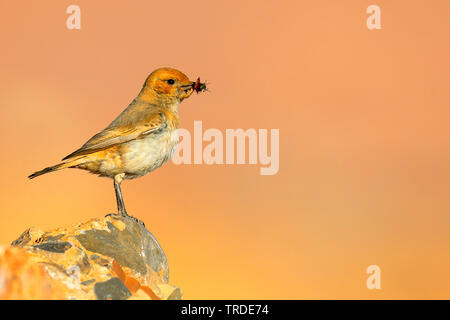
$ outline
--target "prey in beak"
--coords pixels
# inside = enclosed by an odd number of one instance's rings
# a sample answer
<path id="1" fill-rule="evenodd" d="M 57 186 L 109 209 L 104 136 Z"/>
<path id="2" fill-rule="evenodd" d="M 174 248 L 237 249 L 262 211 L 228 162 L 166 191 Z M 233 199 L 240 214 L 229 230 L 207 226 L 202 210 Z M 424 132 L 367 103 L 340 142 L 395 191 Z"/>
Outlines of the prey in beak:
<path id="1" fill-rule="evenodd" d="M 200 81 L 200 77 L 198 77 L 196 81 L 192 83 L 192 89 L 198 94 L 200 92 L 205 91 L 209 91 L 207 90 L 206 81 L 205 83 L 201 83 Z"/>
<path id="2" fill-rule="evenodd" d="M 200 82 L 200 77 L 198 77 L 196 81 L 191 83 L 187 85 L 183 85 L 182 88 L 186 94 L 190 92 L 189 91 L 193 90 L 194 91 L 198 94 L 200 92 L 204 91 L 208 91 L 206 84 L 206 82 L 204 83 Z"/>
<path id="3" fill-rule="evenodd" d="M 194 91 L 198 94 L 200 92 L 204 91 L 208 91 L 206 82 L 204 83 L 200 82 L 200 77 L 198 77 L 196 81 L 185 85 L 182 85 L 181 88 L 183 91 L 183 99 L 189 97 Z"/>

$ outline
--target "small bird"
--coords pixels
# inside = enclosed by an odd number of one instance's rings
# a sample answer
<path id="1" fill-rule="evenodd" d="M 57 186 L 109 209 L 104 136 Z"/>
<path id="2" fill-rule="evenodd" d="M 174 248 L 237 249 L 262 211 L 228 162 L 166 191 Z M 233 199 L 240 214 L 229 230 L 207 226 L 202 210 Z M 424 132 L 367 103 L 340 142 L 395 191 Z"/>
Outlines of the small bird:
<path id="1" fill-rule="evenodd" d="M 85 170 L 103 177 L 113 178 L 118 210 L 119 215 L 127 216 L 121 190 L 121 182 L 126 179 L 132 179 L 140 177 L 158 168 L 170 159 L 176 148 L 178 141 L 177 129 L 179 125 L 178 106 L 183 100 L 191 96 L 194 91 L 199 92 L 206 90 L 206 84 L 200 82 L 199 78 L 194 83 L 181 71 L 168 67 L 156 69 L 148 76 L 139 94 L 119 116 L 106 128 L 92 137 L 79 149 L 62 159 L 61 163 L 31 174 L 28 178 L 32 179 L 40 175 L 66 168 L 76 168 Z"/>

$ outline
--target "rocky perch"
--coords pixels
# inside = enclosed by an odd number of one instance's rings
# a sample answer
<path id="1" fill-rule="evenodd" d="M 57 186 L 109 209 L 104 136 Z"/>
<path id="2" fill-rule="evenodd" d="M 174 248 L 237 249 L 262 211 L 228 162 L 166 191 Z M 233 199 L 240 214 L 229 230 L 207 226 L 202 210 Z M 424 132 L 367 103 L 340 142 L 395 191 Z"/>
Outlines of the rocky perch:
<path id="1" fill-rule="evenodd" d="M 74 225 L 45 232 L 31 228 L 22 233 L 18 239 L 12 242 L 11 248 L 0 249 L 0 299 L 149 299 L 153 300 L 170 299 L 181 299 L 181 291 L 178 287 L 168 284 L 169 272 L 167 258 L 154 236 L 146 229 L 144 225 L 133 218 L 111 215 L 105 217 Z"/>

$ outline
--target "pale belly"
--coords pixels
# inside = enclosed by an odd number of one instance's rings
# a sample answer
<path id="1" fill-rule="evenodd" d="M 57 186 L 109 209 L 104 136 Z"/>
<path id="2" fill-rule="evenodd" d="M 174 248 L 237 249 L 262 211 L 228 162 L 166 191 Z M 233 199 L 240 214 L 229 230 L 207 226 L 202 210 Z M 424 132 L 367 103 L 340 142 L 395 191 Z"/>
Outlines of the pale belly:
<path id="1" fill-rule="evenodd" d="M 121 146 L 121 154 L 122 166 L 121 171 L 125 173 L 125 179 L 133 179 L 144 175 L 158 168 L 172 157 L 178 142 L 178 136 L 175 131 L 171 133 L 169 132 L 150 136 L 146 138 L 132 141 Z"/>
<path id="2" fill-rule="evenodd" d="M 171 132 L 167 131 L 162 133 L 150 135 L 146 138 L 130 141 L 119 146 L 92 154 L 87 157 L 86 161 L 75 167 L 87 170 L 92 173 L 111 178 L 119 174 L 125 173 L 124 179 L 133 179 L 144 175 L 158 168 L 172 157 L 178 142 L 178 137 L 176 130 Z"/>

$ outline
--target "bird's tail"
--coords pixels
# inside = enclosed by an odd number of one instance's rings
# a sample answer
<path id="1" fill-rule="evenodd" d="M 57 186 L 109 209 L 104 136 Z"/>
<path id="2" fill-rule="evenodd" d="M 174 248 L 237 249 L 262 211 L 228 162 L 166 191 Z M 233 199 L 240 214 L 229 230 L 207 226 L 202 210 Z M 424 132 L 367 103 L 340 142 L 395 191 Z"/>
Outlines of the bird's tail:
<path id="1" fill-rule="evenodd" d="M 45 168 L 42 170 L 35 172 L 28 176 L 29 179 L 32 179 L 41 175 L 52 172 L 62 169 L 77 166 L 80 162 L 81 161 L 76 161 L 80 159 L 81 158 L 76 158 L 78 159 L 70 159 L 67 161 L 60 163 L 56 165 Z"/>

